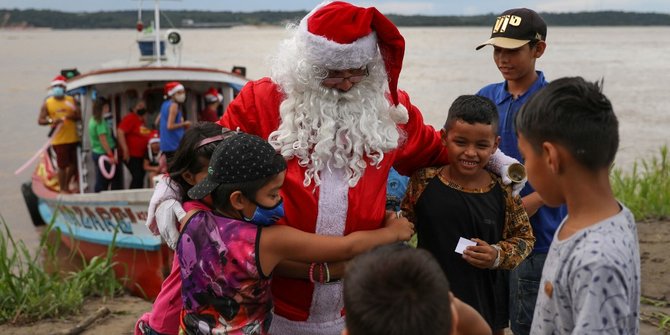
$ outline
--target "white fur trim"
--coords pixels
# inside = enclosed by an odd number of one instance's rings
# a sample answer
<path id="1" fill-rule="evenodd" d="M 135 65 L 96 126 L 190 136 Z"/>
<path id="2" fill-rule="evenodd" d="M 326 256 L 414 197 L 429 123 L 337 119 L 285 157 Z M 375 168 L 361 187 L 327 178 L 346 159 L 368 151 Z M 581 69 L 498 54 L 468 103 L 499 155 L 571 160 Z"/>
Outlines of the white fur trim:
<path id="1" fill-rule="evenodd" d="M 403 104 L 399 103 L 399 104 L 395 106 L 391 105 L 389 111 L 391 119 L 397 124 L 406 124 L 409 120 L 408 110 L 407 109 Z"/>
<path id="2" fill-rule="evenodd" d="M 215 95 L 209 94 L 205 95 L 205 97 L 206 103 L 221 102 L 223 101 L 223 96 L 220 94 Z"/>
<path id="3" fill-rule="evenodd" d="M 293 321 L 273 313 L 273 318 L 270 327 L 269 334 L 276 335 L 340 335 L 345 326 L 345 317 L 340 316 L 338 319 L 327 322 L 320 322 L 314 323 L 306 321 Z"/>
<path id="4" fill-rule="evenodd" d="M 307 19 L 312 16 L 314 12 L 327 3 L 323 3 L 316 8 L 301 20 L 299 28 L 297 32 L 297 39 L 302 43 L 306 58 L 311 63 L 332 70 L 342 70 L 360 68 L 370 63 L 378 53 L 378 44 L 375 31 L 349 44 L 341 44 L 318 35 L 313 34 L 307 30 Z"/>
<path id="5" fill-rule="evenodd" d="M 348 194 L 349 188 L 343 169 L 326 169 L 321 172 L 321 184 L 319 190 L 319 197 L 318 210 L 315 233 L 321 235 L 342 236 L 345 229 L 348 206 Z M 315 284 L 310 307 L 310 312 L 307 321 L 317 323 L 334 321 L 341 317 L 341 311 L 344 306 L 341 281 L 330 284 Z"/>
<path id="6" fill-rule="evenodd" d="M 172 96 L 173 95 L 177 92 L 181 90 L 184 90 L 184 86 L 180 84 L 176 86 L 169 91 L 168 92 L 168 96 Z"/>
<path id="7" fill-rule="evenodd" d="M 62 80 L 55 80 L 51 82 L 50 87 L 57 86 L 66 86 L 66 82 Z"/>

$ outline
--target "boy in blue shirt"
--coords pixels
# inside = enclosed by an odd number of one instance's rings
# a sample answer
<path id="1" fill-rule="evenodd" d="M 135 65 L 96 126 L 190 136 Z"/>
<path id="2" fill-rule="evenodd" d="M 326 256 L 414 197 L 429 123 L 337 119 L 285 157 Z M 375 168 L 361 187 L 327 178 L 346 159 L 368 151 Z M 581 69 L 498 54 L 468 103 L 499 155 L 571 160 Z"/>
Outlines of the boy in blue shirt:
<path id="1" fill-rule="evenodd" d="M 535 70 L 536 60 L 542 56 L 546 48 L 547 25 L 535 11 L 525 8 L 509 9 L 498 16 L 492 30 L 491 38 L 477 47 L 477 51 L 488 44 L 494 47 L 493 58 L 505 81 L 488 85 L 481 89 L 477 94 L 491 99 L 496 105 L 499 115 L 498 133 L 501 138 L 499 148 L 506 154 L 523 162 L 518 146 L 518 142 L 514 126 L 514 120 L 521 106 L 536 92 L 547 85 L 543 72 Z M 536 241 L 533 251 L 510 275 L 510 313 L 511 329 L 516 335 L 529 333 L 542 270 L 554 233 L 565 214 L 565 207 L 553 208 L 546 207 L 542 199 L 528 182 L 521 192 L 523 205 L 529 215 Z"/>

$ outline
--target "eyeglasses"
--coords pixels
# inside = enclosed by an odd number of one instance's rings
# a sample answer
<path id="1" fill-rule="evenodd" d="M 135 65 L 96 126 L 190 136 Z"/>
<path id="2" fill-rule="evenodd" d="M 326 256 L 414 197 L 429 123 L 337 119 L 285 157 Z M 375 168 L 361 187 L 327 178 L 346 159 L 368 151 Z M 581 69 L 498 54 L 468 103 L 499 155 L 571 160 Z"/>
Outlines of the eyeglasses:
<path id="1" fill-rule="evenodd" d="M 355 84 L 361 82 L 364 78 L 368 76 L 369 74 L 367 67 L 366 66 L 363 73 L 361 74 L 352 75 L 347 77 L 327 77 L 322 80 L 322 84 L 330 86 L 338 85 L 342 83 L 346 80 L 350 82 L 351 84 Z"/>

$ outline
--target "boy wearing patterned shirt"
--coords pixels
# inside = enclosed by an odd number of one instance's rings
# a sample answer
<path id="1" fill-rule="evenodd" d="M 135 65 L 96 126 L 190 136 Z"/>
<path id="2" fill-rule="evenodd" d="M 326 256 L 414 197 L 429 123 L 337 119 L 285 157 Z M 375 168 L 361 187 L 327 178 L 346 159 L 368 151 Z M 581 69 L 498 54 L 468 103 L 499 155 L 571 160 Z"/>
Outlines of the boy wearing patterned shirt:
<path id="1" fill-rule="evenodd" d="M 567 204 L 568 215 L 557 229 L 544 266 L 531 329 L 531 334 L 639 334 L 640 260 L 636 226 L 631 212 L 614 198 L 608 175 L 618 147 L 618 122 L 609 100 L 602 94 L 599 86 L 578 77 L 558 79 L 533 96 L 521 109 L 516 119 L 520 150 L 525 159 L 529 180 L 547 204 L 553 206 Z"/>
<path id="2" fill-rule="evenodd" d="M 494 104 L 488 98 L 472 95 L 465 95 L 457 98 L 450 108 L 448 118 L 441 132 L 442 142 L 449 152 L 449 164 L 441 167 L 421 169 L 411 177 L 408 190 L 401 206 L 408 218 L 416 224 L 418 235 L 418 247 L 427 249 L 435 256 L 450 282 L 454 295 L 477 310 L 484 318 L 495 333 L 501 333 L 508 323 L 508 275 L 506 270 L 516 267 L 532 250 L 535 241 L 527 215 L 518 196 L 513 196 L 511 187 L 503 185 L 500 178 L 484 169 L 499 143 L 497 132 L 498 115 Z M 468 246 L 461 256 L 455 250 L 460 237 L 476 242 L 476 246 Z"/>

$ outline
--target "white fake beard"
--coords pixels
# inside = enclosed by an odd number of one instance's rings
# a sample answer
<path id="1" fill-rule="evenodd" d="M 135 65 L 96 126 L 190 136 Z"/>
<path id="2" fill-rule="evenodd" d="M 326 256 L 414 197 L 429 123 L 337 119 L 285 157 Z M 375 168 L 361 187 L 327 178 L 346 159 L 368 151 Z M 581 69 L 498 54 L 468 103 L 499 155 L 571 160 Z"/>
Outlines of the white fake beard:
<path id="1" fill-rule="evenodd" d="M 347 92 L 342 92 L 322 86 L 315 70 L 310 66 L 301 67 L 306 80 L 300 80 L 294 76 L 275 78 L 287 97 L 280 105 L 280 114 L 281 122 L 277 130 L 269 134 L 269 143 L 288 160 L 297 157 L 299 165 L 306 168 L 303 184 L 306 188 L 314 179 L 315 187 L 321 184 L 319 173 L 325 169 L 343 168 L 349 187 L 355 187 L 367 167 L 366 158 L 371 166 L 378 166 L 386 153 L 398 147 L 401 135 L 396 124 L 389 115 L 390 104 L 385 95 L 387 89 L 386 74 L 383 69 L 383 64 L 380 60 L 367 65 L 370 75 L 361 82 L 356 84 Z M 288 79 L 283 82 L 276 79 Z"/>

